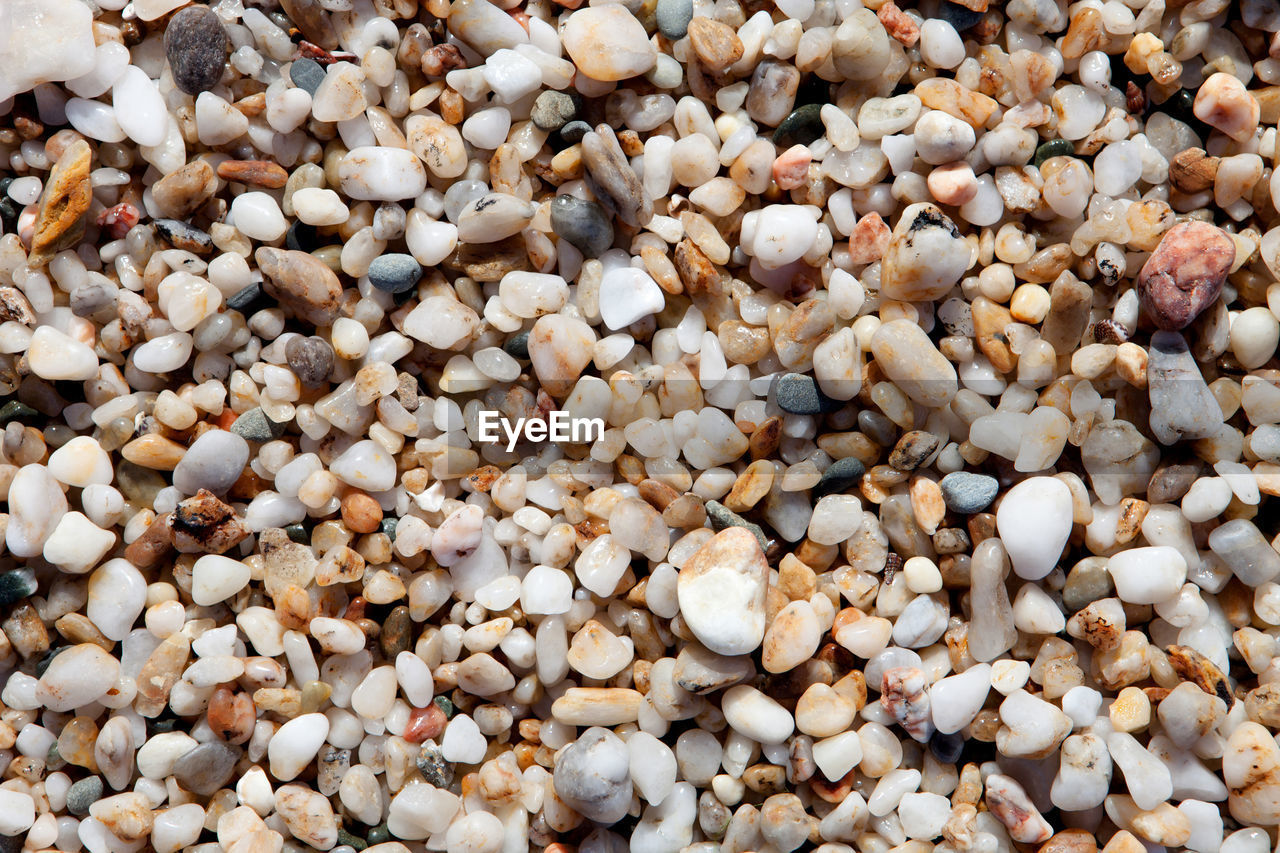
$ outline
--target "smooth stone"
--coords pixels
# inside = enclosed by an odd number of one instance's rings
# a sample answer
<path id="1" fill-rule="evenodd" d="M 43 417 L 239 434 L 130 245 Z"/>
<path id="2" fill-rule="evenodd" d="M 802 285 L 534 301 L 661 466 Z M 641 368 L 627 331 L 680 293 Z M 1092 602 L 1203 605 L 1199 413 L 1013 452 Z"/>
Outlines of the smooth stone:
<path id="1" fill-rule="evenodd" d="M 279 249 L 264 246 L 257 249 L 254 256 L 264 275 L 264 287 L 267 294 L 275 299 L 301 319 L 317 327 L 331 325 L 338 315 L 343 287 L 333 270 L 312 255 L 300 251 Z"/>
<path id="2" fill-rule="evenodd" d="M 865 471 L 865 465 L 855 457 L 846 457 L 833 463 L 826 468 L 812 491 L 812 496 L 815 501 L 829 494 L 845 492 L 856 485 L 861 479 Z"/>
<path id="3" fill-rule="evenodd" d="M 705 502 L 705 511 L 713 529 L 718 532 L 735 527 L 747 530 L 755 537 L 762 550 L 767 549 L 768 545 L 768 540 L 764 533 L 763 528 L 729 509 L 718 501 L 710 500 Z"/>
<path id="4" fill-rule="evenodd" d="M 940 408 L 951 402 L 958 390 L 958 378 L 955 368 L 934 345 L 928 336 L 914 320 L 903 318 L 883 323 L 871 338 L 871 350 L 886 376 L 915 402 L 930 408 Z"/>
<path id="5" fill-rule="evenodd" d="M 778 406 L 787 412 L 802 415 L 812 415 L 837 411 L 845 404 L 841 401 L 832 399 L 822 392 L 813 377 L 798 373 L 786 373 L 778 379 L 774 391 Z"/>
<path id="6" fill-rule="evenodd" d="M 1244 825 L 1271 826 L 1280 823 L 1280 810 L 1276 807 L 1280 799 L 1280 748 L 1267 728 L 1255 722 L 1243 722 L 1234 728 L 1226 742 L 1222 758 L 1222 776 L 1229 790 L 1228 807 L 1232 817 Z"/>
<path id="7" fill-rule="evenodd" d="M 330 472 L 347 484 L 372 492 L 379 492 L 389 490 L 395 486 L 397 475 L 396 461 L 381 445 L 371 440 L 364 440 L 355 443 L 332 462 L 330 466 Z"/>
<path id="8" fill-rule="evenodd" d="M 597 258 L 613 246 L 614 230 L 603 208 L 597 203 L 561 193 L 550 204 L 550 219 L 553 231 L 580 251 L 587 258 Z"/>
<path id="9" fill-rule="evenodd" d="M 235 774 L 236 765 L 241 755 L 241 750 L 224 742 L 215 740 L 200 745 L 180 757 L 173 766 L 173 776 L 181 787 L 198 795 L 209 796 L 227 784 Z"/>
<path id="10" fill-rule="evenodd" d="M 775 145 L 784 150 L 795 145 L 808 145 L 823 136 L 826 131 L 820 115 L 823 104 L 814 103 L 802 105 L 793 111 L 778 125 L 773 134 L 772 140 Z"/>
<path id="11" fill-rule="evenodd" d="M 251 574 L 250 566 L 242 562 L 222 555 L 206 554 L 197 559 L 191 571 L 191 590 L 192 600 L 197 604 L 203 606 L 212 606 L 234 596 L 249 583 Z"/>
<path id="12" fill-rule="evenodd" d="M 32 464 L 23 466 L 14 474 L 8 492 L 9 516 L 5 532 L 5 544 L 12 555 L 19 558 L 33 557 L 41 554 L 44 544 L 68 509 L 68 502 L 62 489 L 46 467 Z"/>
<path id="13" fill-rule="evenodd" d="M 1177 594 L 1186 580 L 1187 566 L 1186 561 L 1178 550 L 1169 546 L 1154 546 L 1124 550 L 1112 556 L 1108 561 L 1107 568 L 1113 579 L 1118 597 L 1128 604 L 1155 604 L 1168 599 Z M 1276 560 L 1280 564 L 1280 554 Z"/>
<path id="14" fill-rule="evenodd" d="M 120 669 L 120 661 L 92 642 L 68 647 L 56 655 L 40 677 L 35 688 L 35 699 L 50 710 L 57 712 L 67 712 L 88 705 L 105 695 L 116 683 Z"/>
<path id="15" fill-rule="evenodd" d="M 242 436 L 228 431 L 215 429 L 202 434 L 187 450 L 173 472 L 174 486 L 185 494 L 192 495 L 204 488 L 215 495 L 225 494 L 241 475 L 250 455 L 249 445 Z"/>
<path id="16" fill-rule="evenodd" d="M 580 120 L 570 120 L 560 128 L 560 134 L 562 139 L 569 144 L 573 144 L 582 140 L 586 134 L 592 131 L 591 125 L 584 121 Z"/>
<path id="17" fill-rule="evenodd" d="M 77 0 L 8 0 L 5 5 L 4 46 L 0 53 L 0 101 L 30 90 L 40 83 L 70 80 L 92 72 L 95 62 L 95 42 L 93 26 L 94 11 Z"/>
<path id="18" fill-rule="evenodd" d="M 326 74 L 325 68 L 313 60 L 303 57 L 295 60 L 290 64 L 288 74 L 295 87 L 305 90 L 310 95 L 314 96 L 317 90 L 324 79 Z"/>
<path id="19" fill-rule="evenodd" d="M 271 775 L 281 781 L 290 781 L 298 776 L 315 757 L 328 736 L 330 727 L 329 719 L 322 713 L 309 713 L 293 718 L 278 728 L 266 747 Z"/>
<path id="20" fill-rule="evenodd" d="M 335 362 L 335 353 L 332 345 L 322 337 L 314 336 L 305 338 L 300 336 L 291 339 L 286 348 L 286 359 L 289 367 L 306 387 L 319 387 L 324 383 L 332 370 Z"/>
<path id="21" fill-rule="evenodd" d="M 1197 363 L 1182 335 L 1174 331 L 1159 331 L 1152 334 L 1148 357 L 1147 374 L 1148 390 L 1151 406 L 1150 429 L 1162 445 L 1171 445 L 1181 440 L 1213 437 L 1221 429 L 1224 419 L 1219 403 L 1206 384 Z"/>
<path id="22" fill-rule="evenodd" d="M 422 276 L 422 266 L 409 254 L 392 253 L 379 256 L 370 263 L 367 275 L 370 282 L 376 289 L 394 294 L 404 293 L 412 289 Z"/>
<path id="23" fill-rule="evenodd" d="M 655 18 L 659 31 L 669 40 L 674 42 L 685 37 L 694 14 L 694 7 L 693 0 L 658 0 L 655 12 Z"/>
<path id="24" fill-rule="evenodd" d="M 677 597 L 681 614 L 692 633 L 711 651 L 724 655 L 736 655 L 750 653 L 760 646 L 765 634 L 765 606 L 770 568 L 759 543 L 751 532 L 739 527 L 730 527 L 718 533 L 692 555 L 680 570 L 677 581 Z"/>
<path id="25" fill-rule="evenodd" d="M 288 424 L 271 421 L 259 406 L 242 413 L 232 424 L 230 431 L 248 441 L 263 443 L 280 438 L 286 430 Z"/>
<path id="26" fill-rule="evenodd" d="M 618 81 L 644 74 L 654 67 L 657 61 L 657 53 L 642 25 L 623 5 L 582 7 L 570 15 L 560 35 L 562 45 L 580 72 L 596 81 Z"/>
<path id="27" fill-rule="evenodd" d="M 588 819 L 604 824 L 611 824 L 621 819 L 629 810 L 633 789 L 630 771 L 630 757 L 626 744 L 608 729 L 592 726 L 558 754 L 553 776 L 554 791 L 565 803 Z"/>
<path id="28" fill-rule="evenodd" d="M 0 606 L 8 605 L 34 594 L 38 588 L 33 569 L 23 568 L 0 573 Z"/>
<path id="29" fill-rule="evenodd" d="M 1070 488 L 1058 478 L 1040 476 L 1022 481 L 1007 492 L 997 511 L 997 529 L 1011 560 L 1015 574 L 1026 580 L 1037 580 L 1047 575 L 1056 566 L 1071 532 L 1073 521 L 1073 504 Z"/>
<path id="30" fill-rule="evenodd" d="M 503 9 L 485 0 L 458 0 L 450 6 L 448 22 L 450 32 L 481 54 L 486 57 L 501 49 L 509 49 L 529 42 L 530 38 L 528 31 Z"/>
<path id="31" fill-rule="evenodd" d="M 49 325 L 41 325 L 35 331 L 30 340 L 26 354 L 31 372 L 42 379 L 57 381 L 82 381 L 96 378 L 99 368 L 97 356 L 92 348 Z"/>
<path id="32" fill-rule="evenodd" d="M 882 260 L 881 291 L 886 298 L 909 302 L 931 301 L 943 298 L 960 279 L 970 265 L 971 249 L 954 224 L 935 204 L 922 202 L 910 205 L 902 212 Z"/>
<path id="33" fill-rule="evenodd" d="M 417 197 L 426 189 L 426 170 L 421 160 L 410 150 L 375 146 L 362 146 L 350 150 L 337 166 L 342 192 L 353 200 L 393 201 Z"/>
<path id="34" fill-rule="evenodd" d="M 955 471 L 944 476 L 939 484 L 946 507 L 953 512 L 966 515 L 982 512 L 995 498 L 999 490 L 999 484 L 996 478 L 986 475 L 962 471 Z"/>
<path id="35" fill-rule="evenodd" d="M 180 90 L 191 96 L 211 89 L 220 82 L 225 66 L 229 41 L 219 16 L 208 6 L 192 5 L 178 11 L 169 21 L 164 34 L 164 47 L 175 84 Z"/>
<path id="36" fill-rule="evenodd" d="M 930 704 L 933 722 L 938 732 L 945 734 L 957 733 L 972 721 L 984 704 L 991 688 L 991 668 L 989 664 L 979 663 L 959 674 L 940 679 L 930 687 Z"/>
<path id="37" fill-rule="evenodd" d="M 1203 222 L 1188 222 L 1179 224 L 1167 230 L 1139 273 L 1135 285 L 1143 310 L 1160 329 L 1175 331 L 1186 327 L 1218 298 L 1227 275 L 1235 261 L 1235 244 L 1226 232 L 1214 225 Z"/>
<path id="38" fill-rule="evenodd" d="M 791 714 L 775 700 L 753 687 L 740 684 L 726 690 L 722 697 L 721 707 L 725 720 L 735 731 L 762 744 L 780 744 L 794 732 L 794 721 Z"/>

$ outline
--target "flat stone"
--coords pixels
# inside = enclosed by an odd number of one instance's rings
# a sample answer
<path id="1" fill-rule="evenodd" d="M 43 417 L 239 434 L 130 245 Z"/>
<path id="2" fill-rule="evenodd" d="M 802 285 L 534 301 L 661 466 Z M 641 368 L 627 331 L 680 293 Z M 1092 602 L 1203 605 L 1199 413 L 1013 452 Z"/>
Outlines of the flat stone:
<path id="1" fill-rule="evenodd" d="M 846 457 L 831 464 L 822 474 L 818 482 L 812 491 L 812 496 L 815 501 L 829 494 L 844 492 L 857 485 L 865 472 L 865 465 L 855 457 Z"/>
<path id="2" fill-rule="evenodd" d="M 88 209 L 92 196 L 90 181 L 92 151 L 87 141 L 79 139 L 67 147 L 51 171 L 45 183 L 36 217 L 27 265 L 33 269 L 47 263 L 57 252 L 78 240 L 83 233 L 84 223 L 82 218 Z"/>
<path id="3" fill-rule="evenodd" d="M 313 60 L 304 57 L 293 61 L 289 67 L 288 75 L 295 87 L 302 89 L 313 97 L 326 76 L 325 68 Z"/>
<path id="4" fill-rule="evenodd" d="M 229 39 L 218 15 L 209 6 L 193 5 L 180 10 L 169 20 L 164 37 L 165 54 L 170 66 L 175 85 L 190 96 L 213 89 L 221 79 L 226 61 Z"/>
<path id="5" fill-rule="evenodd" d="M 559 130 L 576 118 L 578 111 L 577 104 L 572 96 L 567 93 L 553 90 L 546 90 L 539 94 L 533 105 L 530 118 L 539 129 L 553 131 Z"/>
<path id="6" fill-rule="evenodd" d="M 943 477 L 939 484 L 945 503 L 950 511 L 966 515 L 981 512 L 993 501 L 999 491 L 999 482 L 992 476 L 960 471 L 950 473 Z"/>
<path id="7" fill-rule="evenodd" d="M 768 547 L 768 541 L 761 526 L 744 518 L 718 501 L 708 500 L 705 504 L 706 513 L 713 529 L 718 532 L 733 527 L 745 529 L 753 534 L 763 550 Z"/>
<path id="8" fill-rule="evenodd" d="M 260 407 L 256 407 L 245 412 L 236 419 L 231 426 L 230 431 L 246 440 L 261 443 L 271 441 L 279 438 L 284 434 L 287 424 L 275 422 L 269 419 Z"/>

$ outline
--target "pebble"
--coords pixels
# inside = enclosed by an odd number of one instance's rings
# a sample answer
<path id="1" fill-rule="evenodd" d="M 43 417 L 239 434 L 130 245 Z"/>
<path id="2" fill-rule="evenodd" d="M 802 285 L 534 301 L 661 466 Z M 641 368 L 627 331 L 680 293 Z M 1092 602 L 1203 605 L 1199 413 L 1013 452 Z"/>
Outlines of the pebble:
<path id="1" fill-rule="evenodd" d="M 1186 327 L 1217 300 L 1227 275 L 1235 260 L 1235 245 L 1223 230 L 1207 223 L 1190 222 L 1177 225 L 1165 232 L 1158 245 L 1141 269 L 1135 284 L 1143 310 L 1161 330 L 1177 331 Z"/>
<path id="2" fill-rule="evenodd" d="M 205 796 L 211 795 L 228 783 L 235 773 L 236 765 L 241 755 L 240 750 L 225 743 L 214 741 L 197 746 L 182 756 L 173 764 L 173 774 L 176 782 L 186 790 Z"/>
<path id="3" fill-rule="evenodd" d="M 657 54 L 641 24 L 626 8 L 619 6 L 587 7 L 571 16 L 560 37 L 565 50 L 581 72 L 592 79 L 602 81 L 618 81 L 641 75 L 653 68 L 657 60 Z"/>
<path id="4" fill-rule="evenodd" d="M 604 210 L 597 203 L 561 193 L 553 199 L 550 206 L 550 217 L 551 225 L 556 234 L 578 249 L 587 258 L 595 258 L 604 254 L 613 244 L 614 230 Z"/>
<path id="5" fill-rule="evenodd" d="M 101 798 L 104 790 L 102 776 L 92 775 L 79 780 L 71 784 L 66 793 L 66 802 L 67 810 L 70 814 L 80 817 L 88 816 L 90 806 Z"/>
<path id="6" fill-rule="evenodd" d="M 256 250 L 254 257 L 264 274 L 264 289 L 267 294 L 277 300 L 300 318 L 318 327 L 330 325 L 337 316 L 342 287 L 334 272 L 313 256 L 301 251 L 278 249 L 264 246 Z"/>
<path id="7" fill-rule="evenodd" d="M 249 459 L 250 449 L 244 438 L 232 432 L 214 429 L 203 434 L 191 444 L 173 472 L 174 486 L 186 494 L 194 494 L 203 488 L 216 495 L 225 494 L 237 480 Z"/>
<path id="8" fill-rule="evenodd" d="M 656 6 L 655 17 L 658 28 L 664 37 L 672 41 L 684 38 L 694 14 L 694 4 L 689 0 L 660 0 Z"/>
<path id="9" fill-rule="evenodd" d="M 392 253 L 378 256 L 370 263 L 367 274 L 372 285 L 379 290 L 394 294 L 404 293 L 412 289 L 422 277 L 422 268 L 412 256 L 407 254 Z"/>
<path id="10" fill-rule="evenodd" d="M 1027 580 L 1037 580 L 1044 577 L 1056 566 L 1071 532 L 1073 512 L 1071 490 L 1058 478 L 1038 476 L 1022 481 L 1009 490 L 996 513 L 996 525 L 1011 560 L 1015 574 Z"/>
<path id="11" fill-rule="evenodd" d="M 310 58 L 301 57 L 290 63 L 288 73 L 290 79 L 296 87 L 306 91 L 308 95 L 314 96 L 325 77 L 325 68 Z"/>
<path id="12" fill-rule="evenodd" d="M 865 466 L 858 458 L 850 456 L 834 462 L 824 470 L 818 482 L 813 489 L 812 495 L 816 501 L 829 494 L 843 492 L 848 490 L 859 482 L 865 472 Z"/>
<path id="13" fill-rule="evenodd" d="M 768 583 L 768 564 L 754 535 L 740 527 L 729 527 L 719 532 L 689 558 L 679 572 L 677 589 L 680 611 L 687 625 L 701 643 L 714 652 L 724 655 L 747 654 L 760 646 L 765 634 L 765 606 Z"/>
<path id="14" fill-rule="evenodd" d="M 228 37 L 220 19 L 212 9 L 202 6 L 189 6 L 182 9 L 170 18 L 164 32 L 164 48 L 175 85 L 182 91 L 193 96 L 213 88 L 221 79 L 226 61 L 228 46 Z"/>
<path id="15" fill-rule="evenodd" d="M 971 251 L 953 222 L 936 206 L 928 203 L 919 203 L 906 207 L 894 229 L 882 262 L 881 291 L 889 298 L 912 302 L 942 299 L 959 280 L 971 263 Z"/>
<path id="16" fill-rule="evenodd" d="M 35 699 L 52 711 L 65 712 L 86 706 L 99 699 L 115 685 L 120 669 L 120 662 L 94 643 L 84 643 L 69 647 L 54 657 L 37 682 L 35 689 Z"/>
<path id="17" fill-rule="evenodd" d="M 938 482 L 944 500 L 948 509 L 959 514 L 970 515 L 981 512 L 986 509 L 995 498 L 999 489 L 999 483 L 994 477 L 963 471 L 958 471 L 947 474 Z"/>
<path id="18" fill-rule="evenodd" d="M 555 764 L 554 786 L 557 796 L 576 811 L 591 820 L 604 824 L 615 823 L 626 814 L 631 802 L 633 787 L 629 766 L 630 760 L 627 745 L 609 730 L 598 727 L 590 727 L 560 753 Z"/>
<path id="19" fill-rule="evenodd" d="M 1162 444 L 1169 445 L 1187 439 L 1207 438 L 1216 434 L 1223 424 L 1224 416 L 1216 399 L 1206 384 L 1183 336 L 1177 332 L 1162 331 L 1152 334 L 1146 376 L 1151 407 L 1150 421 L 1151 431 Z"/>
<path id="20" fill-rule="evenodd" d="M 560 91 L 549 90 L 541 92 L 534 102 L 530 116 L 534 124 L 540 129 L 548 131 L 558 131 L 574 120 L 578 113 L 578 106 L 571 95 Z"/>
<path id="21" fill-rule="evenodd" d="M 822 392 L 813 378 L 805 374 L 789 373 L 779 377 L 774 392 L 780 408 L 787 412 L 802 415 L 813 415 L 828 412 L 836 411 L 844 405 L 839 401 L 832 399 Z"/>

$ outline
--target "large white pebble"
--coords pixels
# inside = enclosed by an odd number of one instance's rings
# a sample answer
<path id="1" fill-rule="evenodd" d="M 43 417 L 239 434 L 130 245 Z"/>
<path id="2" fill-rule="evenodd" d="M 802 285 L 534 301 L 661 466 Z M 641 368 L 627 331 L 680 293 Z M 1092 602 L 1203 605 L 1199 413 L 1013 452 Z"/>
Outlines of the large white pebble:
<path id="1" fill-rule="evenodd" d="M 299 716 L 287 722 L 278 729 L 268 744 L 267 752 L 271 774 L 280 781 L 289 781 L 297 777 L 316 755 L 328 736 L 329 720 L 324 714 L 311 713 Z"/>
<path id="2" fill-rule="evenodd" d="M 1187 565 L 1183 556 L 1176 548 L 1169 546 L 1155 546 L 1123 550 L 1108 559 L 1107 568 L 1113 579 L 1118 597 L 1124 602 L 1134 604 L 1154 604 L 1171 598 L 1177 594 L 1186 580 Z"/>
<path id="3" fill-rule="evenodd" d="M 1003 499 L 997 512 L 997 530 L 1012 562 L 1015 574 L 1023 579 L 1037 580 L 1046 576 L 1056 565 L 1071 532 L 1073 520 L 1072 496 L 1068 485 L 1054 477 L 1032 477 L 1014 486 Z"/>
<path id="4" fill-rule="evenodd" d="M 119 674 L 120 662 L 96 644 L 86 643 L 71 647 L 55 656 L 39 679 L 34 697 L 51 711 L 66 712 L 88 705 L 103 696 L 115 684 Z"/>
<path id="5" fill-rule="evenodd" d="M 192 599 L 197 605 L 211 606 L 234 596 L 250 582 L 251 568 L 245 563 L 220 555 L 206 554 L 197 559 L 192 569 L 191 582 Z"/>

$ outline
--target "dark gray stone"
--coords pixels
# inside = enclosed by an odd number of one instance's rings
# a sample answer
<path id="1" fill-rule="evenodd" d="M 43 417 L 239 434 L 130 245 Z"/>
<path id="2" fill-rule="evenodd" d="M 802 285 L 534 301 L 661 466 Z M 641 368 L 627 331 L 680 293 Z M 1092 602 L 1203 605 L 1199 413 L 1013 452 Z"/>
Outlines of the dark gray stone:
<path id="1" fill-rule="evenodd" d="M 961 514 L 972 514 L 983 511 L 994 499 L 999 489 L 998 481 L 992 476 L 968 472 L 960 471 L 947 474 L 939 483 L 943 498 L 949 510 Z"/>
<path id="2" fill-rule="evenodd" d="M 422 275 L 422 267 L 411 255 L 399 253 L 392 253 L 379 256 L 372 261 L 367 274 L 370 282 L 376 289 L 394 294 L 406 293 L 417 284 Z"/>
<path id="3" fill-rule="evenodd" d="M 38 588 L 33 569 L 27 568 L 20 568 L 0 574 L 0 606 L 7 605 L 27 597 L 35 593 Z"/>
<path id="4" fill-rule="evenodd" d="M 591 127 L 587 122 L 579 120 L 573 120 L 564 125 L 560 131 L 561 137 L 564 141 L 572 144 L 581 141 L 585 134 L 591 131 Z"/>
<path id="5" fill-rule="evenodd" d="M 844 405 L 841 401 L 833 400 L 821 391 L 812 376 L 796 373 L 788 373 L 779 378 L 775 387 L 775 397 L 778 405 L 786 412 L 804 415 L 810 415 L 836 411 Z"/>
<path id="6" fill-rule="evenodd" d="M 761 527 L 731 510 L 720 502 L 713 500 L 708 500 L 705 504 L 705 511 L 713 529 L 717 532 L 732 527 L 741 527 L 750 531 L 757 538 L 762 550 L 768 550 L 768 541 Z"/>
<path id="7" fill-rule="evenodd" d="M 846 457 L 831 464 L 823 473 L 819 481 L 813 490 L 812 497 L 816 500 L 829 494 L 842 493 L 855 486 L 861 478 L 865 472 L 865 467 L 861 461 L 854 457 Z"/>
<path id="8" fill-rule="evenodd" d="M 195 95 L 213 88 L 221 79 L 225 65 L 229 41 L 225 30 L 217 14 L 206 5 L 193 5 L 180 10 L 170 20 L 164 34 L 164 47 L 175 85 L 186 94 Z"/>
<path id="9" fill-rule="evenodd" d="M 575 247 L 587 258 L 596 258 L 612 246 L 614 238 L 614 229 L 603 208 L 597 203 L 568 195 L 558 195 L 550 205 L 550 221 L 554 232 Z"/>
<path id="10" fill-rule="evenodd" d="M 529 351 L 528 347 L 529 331 L 521 331 L 508 339 L 504 344 L 503 348 L 509 355 L 520 360 L 529 360 Z"/>
<path id="11" fill-rule="evenodd" d="M 286 348 L 286 360 L 290 368 L 305 386 L 316 387 L 323 385 L 334 366 L 335 354 L 333 348 L 327 341 L 317 336 L 292 338 Z"/>

